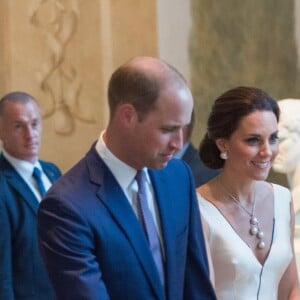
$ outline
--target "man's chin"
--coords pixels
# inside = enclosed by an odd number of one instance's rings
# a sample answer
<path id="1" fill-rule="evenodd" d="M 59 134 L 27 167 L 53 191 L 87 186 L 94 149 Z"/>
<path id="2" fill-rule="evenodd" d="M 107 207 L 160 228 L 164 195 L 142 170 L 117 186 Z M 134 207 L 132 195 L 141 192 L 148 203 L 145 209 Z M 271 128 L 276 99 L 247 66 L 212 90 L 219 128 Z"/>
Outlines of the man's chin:
<path id="1" fill-rule="evenodd" d="M 34 163 L 38 158 L 38 154 L 34 153 L 35 154 L 29 154 L 23 157 L 24 160 Z"/>

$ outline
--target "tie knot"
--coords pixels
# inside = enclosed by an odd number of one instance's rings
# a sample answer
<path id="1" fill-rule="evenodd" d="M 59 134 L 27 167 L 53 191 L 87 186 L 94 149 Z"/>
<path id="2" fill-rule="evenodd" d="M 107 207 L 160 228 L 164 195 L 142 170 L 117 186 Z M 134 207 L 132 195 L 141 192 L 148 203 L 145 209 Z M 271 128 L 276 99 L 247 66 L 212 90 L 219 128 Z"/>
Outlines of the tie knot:
<path id="1" fill-rule="evenodd" d="M 144 185 L 146 181 L 146 175 L 144 170 L 142 169 L 140 170 L 138 170 L 136 175 L 135 178 L 139 187 Z"/>
<path id="2" fill-rule="evenodd" d="M 40 179 L 41 177 L 41 171 L 38 167 L 34 167 L 33 172 L 33 177 L 37 179 Z"/>

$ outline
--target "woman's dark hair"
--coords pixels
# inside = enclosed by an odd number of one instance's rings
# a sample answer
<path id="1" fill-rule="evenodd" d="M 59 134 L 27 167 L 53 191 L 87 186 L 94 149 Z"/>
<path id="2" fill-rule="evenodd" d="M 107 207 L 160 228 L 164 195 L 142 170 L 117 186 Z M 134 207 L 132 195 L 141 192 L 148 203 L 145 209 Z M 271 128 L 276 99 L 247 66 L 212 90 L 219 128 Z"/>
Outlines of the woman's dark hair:
<path id="1" fill-rule="evenodd" d="M 263 90 L 253 87 L 237 87 L 227 91 L 216 99 L 212 107 L 207 123 L 207 131 L 200 144 L 199 150 L 199 154 L 204 163 L 209 167 L 215 169 L 223 168 L 224 160 L 219 157 L 220 152 L 215 142 L 217 138 L 224 138 L 228 139 L 237 128 L 242 118 L 255 111 L 270 111 L 274 113 L 278 123 L 280 111 L 276 100 L 275 100 Z"/>

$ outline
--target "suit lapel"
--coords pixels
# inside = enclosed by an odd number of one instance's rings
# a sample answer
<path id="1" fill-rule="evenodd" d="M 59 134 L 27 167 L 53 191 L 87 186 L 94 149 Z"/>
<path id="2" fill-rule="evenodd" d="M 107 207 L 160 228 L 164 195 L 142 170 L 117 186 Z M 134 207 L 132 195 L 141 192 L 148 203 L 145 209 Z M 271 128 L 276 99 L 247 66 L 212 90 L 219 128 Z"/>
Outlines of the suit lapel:
<path id="1" fill-rule="evenodd" d="M 9 163 L 5 160 L 3 156 L 2 156 L 0 160 L 0 165 L 2 170 L 1 170 L 6 178 L 9 185 L 13 187 L 20 195 L 21 198 L 26 202 L 36 215 L 39 203 L 35 196 L 26 183 L 22 178 Z M 20 193 L 22 190 L 21 195 Z"/>
<path id="2" fill-rule="evenodd" d="M 177 265 L 177 259 L 175 254 L 177 246 L 176 243 L 176 238 L 174 229 L 174 225 L 176 221 L 176 215 L 179 213 L 172 210 L 172 206 L 170 202 L 172 197 L 168 184 L 166 184 L 167 176 L 164 170 L 149 170 L 151 180 L 154 190 L 157 203 L 159 209 L 161 226 L 162 233 L 164 244 L 164 248 L 166 260 L 165 263 L 165 268 L 166 284 L 173 282 L 173 276 L 178 270 L 176 269 Z M 165 288 L 170 289 L 170 285 Z"/>
<path id="3" fill-rule="evenodd" d="M 152 258 L 152 254 L 148 245 L 148 242 L 140 224 L 134 213 L 134 212 L 128 200 L 113 175 L 97 154 L 87 156 L 87 162 L 91 177 L 91 181 L 99 185 L 100 185 L 97 195 L 104 204 L 111 214 L 113 218 L 127 238 L 141 265 L 148 279 L 159 299 L 163 299 L 164 291 L 163 291 L 155 264 Z M 94 154 L 91 151 L 90 154 Z"/>

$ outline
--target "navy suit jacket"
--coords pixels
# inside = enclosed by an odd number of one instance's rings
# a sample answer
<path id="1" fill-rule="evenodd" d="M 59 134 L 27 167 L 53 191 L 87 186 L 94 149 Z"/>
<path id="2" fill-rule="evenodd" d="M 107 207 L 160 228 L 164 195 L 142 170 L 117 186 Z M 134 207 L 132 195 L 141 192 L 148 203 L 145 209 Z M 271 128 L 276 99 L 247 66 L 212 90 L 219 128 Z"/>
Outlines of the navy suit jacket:
<path id="1" fill-rule="evenodd" d="M 179 160 L 170 161 L 166 168 L 149 172 L 158 203 L 166 258 L 165 268 L 166 278 L 166 293 L 164 293 L 144 232 L 128 200 L 113 175 L 99 156 L 93 146 L 86 156 L 66 174 L 53 185 L 40 205 L 38 213 L 38 231 L 42 255 L 58 300 L 70 299 L 74 300 L 89 299 L 135 300 L 166 299 L 172 300 L 193 299 L 216 299 L 208 275 L 208 266 L 198 208 L 196 201 L 195 189 L 190 170 L 186 164 Z"/>
<path id="2" fill-rule="evenodd" d="M 0 299 L 11 300 L 15 299 L 46 300 L 55 299 L 53 290 L 40 255 L 37 241 L 36 216 L 39 203 L 34 194 L 22 178 L 8 161 L 0 154 L 0 174 L 1 178 L 0 193 L 0 273 Z M 59 170 L 54 164 L 46 162 L 40 161 L 42 167 L 51 182 L 58 178 L 61 174 Z"/>
<path id="3" fill-rule="evenodd" d="M 196 187 L 198 187 L 209 181 L 220 173 L 220 171 L 221 170 L 208 168 L 203 162 L 200 157 L 198 151 L 191 142 L 189 144 L 181 159 L 185 161 L 190 167 L 192 171 L 192 173 L 194 177 Z"/>

